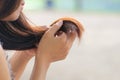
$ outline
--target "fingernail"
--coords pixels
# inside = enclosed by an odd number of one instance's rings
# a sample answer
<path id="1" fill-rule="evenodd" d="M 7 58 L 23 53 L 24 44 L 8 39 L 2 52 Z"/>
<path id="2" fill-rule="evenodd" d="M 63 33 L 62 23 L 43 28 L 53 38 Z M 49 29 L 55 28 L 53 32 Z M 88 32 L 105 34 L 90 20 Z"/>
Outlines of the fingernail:
<path id="1" fill-rule="evenodd" d="M 62 26 L 63 22 L 62 20 L 61 20 L 57 22 L 56 25 L 61 26 Z"/>

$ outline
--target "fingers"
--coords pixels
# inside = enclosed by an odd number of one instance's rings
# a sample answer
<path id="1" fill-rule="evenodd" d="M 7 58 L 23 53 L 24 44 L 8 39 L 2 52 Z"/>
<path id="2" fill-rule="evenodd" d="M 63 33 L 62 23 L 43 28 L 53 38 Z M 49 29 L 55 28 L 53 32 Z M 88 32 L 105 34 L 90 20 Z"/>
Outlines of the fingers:
<path id="1" fill-rule="evenodd" d="M 68 37 L 67 42 L 65 46 L 65 51 L 67 55 L 69 51 L 72 46 L 73 43 L 75 39 L 77 34 L 76 33 L 75 31 L 71 31 L 70 34 L 69 39 Z"/>
<path id="2" fill-rule="evenodd" d="M 67 46 L 73 43 L 77 35 L 78 34 L 74 31 L 70 31 L 69 34 L 70 35 L 66 38 L 68 38 L 67 41 Z"/>
<path id="3" fill-rule="evenodd" d="M 54 35 L 60 28 L 62 26 L 63 22 L 61 19 L 60 21 L 59 21 L 50 28 L 49 31 L 51 33 Z"/>
<path id="4" fill-rule="evenodd" d="M 70 48 L 71 48 L 74 41 L 76 37 L 76 32 L 75 31 L 71 31 L 70 34 L 72 34 L 68 37 L 70 38 L 66 38 L 67 40 L 66 39 L 66 44 L 64 45 L 62 50 L 63 52 L 63 54 L 61 54 L 62 59 L 65 59 L 67 56 L 70 50 Z"/>
<path id="5" fill-rule="evenodd" d="M 77 35 L 78 34 L 74 31 L 71 31 L 70 34 L 69 38 L 69 42 L 73 42 L 75 39 Z"/>

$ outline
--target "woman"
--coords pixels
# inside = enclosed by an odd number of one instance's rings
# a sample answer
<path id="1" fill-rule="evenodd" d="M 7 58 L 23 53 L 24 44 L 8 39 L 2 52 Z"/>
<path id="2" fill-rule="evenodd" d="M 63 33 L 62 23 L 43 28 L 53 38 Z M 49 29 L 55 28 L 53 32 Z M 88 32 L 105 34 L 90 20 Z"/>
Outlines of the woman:
<path id="1" fill-rule="evenodd" d="M 67 37 L 67 35 L 63 32 L 59 33 L 59 34 L 56 38 L 55 34 L 60 28 L 63 23 L 64 22 L 60 21 L 48 29 L 49 28 L 32 27 L 27 22 L 25 18 L 22 13 L 22 10 L 25 3 L 24 4 L 24 0 L 1 0 L 0 3 L 0 39 L 1 43 L 0 50 L 0 79 L 3 80 L 9 80 L 13 79 L 15 80 L 19 80 L 20 77 L 28 61 L 34 56 L 35 56 L 35 62 L 30 80 L 45 80 L 46 74 L 49 67 L 51 63 L 56 61 L 65 59 L 70 48 L 75 38 L 76 34 L 75 32 L 70 32 L 71 34 L 71 38 L 70 36 L 68 40 Z M 9 62 L 10 62 L 12 73 L 10 73 L 4 52 L 4 49 L 15 50 L 17 50 Z M 43 32 L 45 34 L 42 36 Z M 39 41 L 40 39 L 40 43 Z M 64 44 L 64 48 L 63 46 Z"/>

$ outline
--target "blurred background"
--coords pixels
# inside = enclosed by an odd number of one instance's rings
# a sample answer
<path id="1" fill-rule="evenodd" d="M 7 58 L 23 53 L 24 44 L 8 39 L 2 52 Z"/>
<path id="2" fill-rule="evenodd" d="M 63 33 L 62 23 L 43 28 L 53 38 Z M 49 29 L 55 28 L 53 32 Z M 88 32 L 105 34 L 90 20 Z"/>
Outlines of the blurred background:
<path id="1" fill-rule="evenodd" d="M 56 62 L 51 65 L 48 71 L 47 78 L 47 80 L 120 80 L 120 0 L 25 0 L 26 4 L 25 7 L 24 12 L 29 19 L 36 25 L 45 25 L 49 26 L 51 23 L 59 18 L 64 17 L 72 17 L 80 21 L 83 25 L 85 29 L 82 39 L 80 43 L 80 45 L 76 40 L 71 49 L 67 58 L 63 61 Z M 24 73 L 22 76 L 21 80 L 29 80 L 30 73 L 31 73 L 34 62 L 34 57 L 28 64 Z"/>

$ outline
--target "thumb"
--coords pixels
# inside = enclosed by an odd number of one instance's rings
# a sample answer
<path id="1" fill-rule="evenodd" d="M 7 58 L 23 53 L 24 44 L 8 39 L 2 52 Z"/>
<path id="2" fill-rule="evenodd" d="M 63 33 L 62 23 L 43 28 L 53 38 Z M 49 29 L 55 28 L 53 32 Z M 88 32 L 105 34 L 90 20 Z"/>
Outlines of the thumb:
<path id="1" fill-rule="evenodd" d="M 53 25 L 52 26 L 49 30 L 50 32 L 54 34 L 60 29 L 63 24 L 63 21 L 61 20 L 59 21 Z"/>

